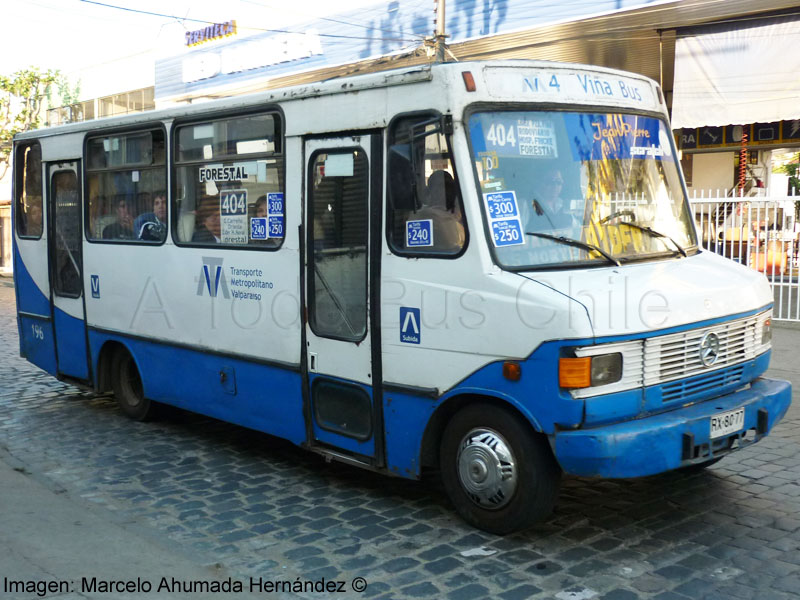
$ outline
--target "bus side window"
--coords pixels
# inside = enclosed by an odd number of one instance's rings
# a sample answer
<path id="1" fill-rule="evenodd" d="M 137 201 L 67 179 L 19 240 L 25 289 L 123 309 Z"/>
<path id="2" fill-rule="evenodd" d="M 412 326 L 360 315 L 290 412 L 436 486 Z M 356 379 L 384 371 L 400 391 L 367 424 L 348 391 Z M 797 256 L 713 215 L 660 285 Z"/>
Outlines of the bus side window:
<path id="1" fill-rule="evenodd" d="M 43 231 L 43 205 L 41 148 L 38 142 L 17 147 L 16 163 L 16 222 L 17 232 L 20 237 L 40 238 Z"/>
<path id="2" fill-rule="evenodd" d="M 420 256 L 455 256 L 461 253 L 467 241 L 467 230 L 461 197 L 448 141 L 442 129 L 442 121 L 430 115 L 400 118 L 393 123 L 390 135 L 388 174 L 388 235 L 390 247 L 398 254 Z"/>
<path id="3" fill-rule="evenodd" d="M 166 240 L 168 226 L 167 215 L 165 136 L 163 130 L 155 129 L 151 131 L 124 133 L 91 138 L 87 141 L 86 150 L 87 189 L 86 236 L 91 241 L 160 243 Z"/>
<path id="4" fill-rule="evenodd" d="M 173 208 L 175 219 L 174 239 L 178 244 L 213 245 L 240 248 L 278 249 L 285 235 L 284 175 L 281 119 L 275 112 L 243 116 L 229 117 L 177 126 L 175 135 L 176 143 L 175 171 L 176 191 Z"/>

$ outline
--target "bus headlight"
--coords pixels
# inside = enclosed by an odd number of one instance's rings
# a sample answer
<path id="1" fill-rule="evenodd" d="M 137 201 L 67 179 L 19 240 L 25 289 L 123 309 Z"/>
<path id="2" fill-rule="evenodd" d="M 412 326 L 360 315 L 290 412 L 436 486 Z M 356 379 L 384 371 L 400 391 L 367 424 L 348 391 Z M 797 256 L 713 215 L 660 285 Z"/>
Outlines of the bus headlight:
<path id="1" fill-rule="evenodd" d="M 591 387 L 615 383 L 621 379 L 623 362 L 621 352 L 591 356 L 574 358 L 559 358 L 559 387 L 570 389 Z"/>

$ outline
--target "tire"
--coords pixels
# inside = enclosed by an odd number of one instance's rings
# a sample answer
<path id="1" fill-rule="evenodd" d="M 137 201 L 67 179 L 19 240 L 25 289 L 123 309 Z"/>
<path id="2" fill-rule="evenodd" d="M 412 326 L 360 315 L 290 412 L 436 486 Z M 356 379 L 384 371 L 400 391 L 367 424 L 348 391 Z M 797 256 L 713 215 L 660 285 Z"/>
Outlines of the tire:
<path id="1" fill-rule="evenodd" d="M 142 381 L 136 364 L 129 352 L 120 349 L 114 356 L 112 363 L 112 383 L 115 397 L 120 408 L 125 415 L 136 421 L 146 421 L 154 415 L 154 403 L 144 397 Z"/>
<path id="2" fill-rule="evenodd" d="M 529 425 L 505 409 L 486 404 L 473 404 L 456 413 L 445 428 L 440 444 L 440 466 L 443 485 L 456 510 L 468 523 L 487 532 L 503 535 L 524 529 L 547 518 L 552 512 L 558 493 L 561 471 L 544 436 L 533 431 Z"/>

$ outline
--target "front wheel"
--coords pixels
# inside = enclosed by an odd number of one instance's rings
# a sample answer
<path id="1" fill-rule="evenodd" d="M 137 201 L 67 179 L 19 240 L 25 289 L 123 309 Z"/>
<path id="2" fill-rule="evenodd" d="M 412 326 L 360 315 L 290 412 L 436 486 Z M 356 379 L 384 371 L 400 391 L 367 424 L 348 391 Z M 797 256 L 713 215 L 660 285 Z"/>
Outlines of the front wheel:
<path id="1" fill-rule="evenodd" d="M 124 350 L 120 350 L 115 355 L 112 364 L 112 381 L 115 397 L 122 412 L 132 419 L 139 421 L 145 421 L 152 417 L 154 412 L 154 407 L 152 402 L 144 396 L 142 380 L 135 362 L 130 354 Z"/>
<path id="2" fill-rule="evenodd" d="M 544 437 L 534 431 L 509 411 L 487 404 L 473 404 L 459 411 L 448 424 L 442 437 L 440 449 L 440 467 L 444 486 L 457 511 L 468 522 L 479 529 L 502 535 L 526 528 L 550 516 L 557 497 L 561 472 Z"/>

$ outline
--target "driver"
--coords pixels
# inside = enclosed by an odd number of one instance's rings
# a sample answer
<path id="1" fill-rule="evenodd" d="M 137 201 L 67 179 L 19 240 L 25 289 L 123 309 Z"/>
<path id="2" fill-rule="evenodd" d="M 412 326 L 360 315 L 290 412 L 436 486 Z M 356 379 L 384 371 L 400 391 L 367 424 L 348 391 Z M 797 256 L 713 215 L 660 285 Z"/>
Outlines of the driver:
<path id="1" fill-rule="evenodd" d="M 543 172 L 534 182 L 534 193 L 532 198 L 529 217 L 526 223 L 527 231 L 541 232 L 572 228 L 575 223 L 568 204 L 561 196 L 564 180 L 561 169 L 554 167 Z"/>

